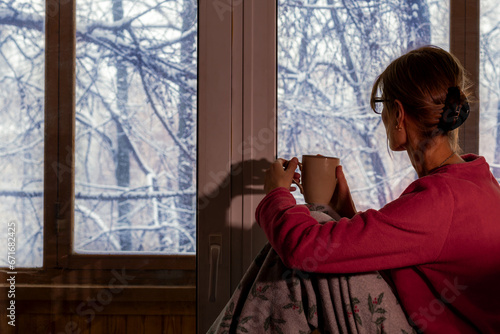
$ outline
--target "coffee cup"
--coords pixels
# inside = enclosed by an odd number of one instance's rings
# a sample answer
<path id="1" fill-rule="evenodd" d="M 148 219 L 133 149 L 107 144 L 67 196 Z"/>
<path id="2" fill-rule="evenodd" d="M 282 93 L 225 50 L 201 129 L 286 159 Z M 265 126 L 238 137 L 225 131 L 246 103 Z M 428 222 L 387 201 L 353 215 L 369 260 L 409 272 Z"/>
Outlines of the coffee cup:
<path id="1" fill-rule="evenodd" d="M 336 177 L 336 168 L 340 163 L 340 159 L 335 157 L 331 157 L 316 155 L 302 155 L 302 161 L 299 165 L 301 172 L 301 183 L 298 185 L 304 197 L 306 203 L 323 204 L 329 204 L 335 190 L 337 180 Z"/>

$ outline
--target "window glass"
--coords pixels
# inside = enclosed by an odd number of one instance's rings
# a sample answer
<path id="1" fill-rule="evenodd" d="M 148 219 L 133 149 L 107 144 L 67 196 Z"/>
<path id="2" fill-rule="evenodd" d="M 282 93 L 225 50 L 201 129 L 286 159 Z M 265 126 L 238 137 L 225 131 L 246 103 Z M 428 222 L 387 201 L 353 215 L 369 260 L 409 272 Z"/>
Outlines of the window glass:
<path id="1" fill-rule="evenodd" d="M 196 145 L 197 33 L 197 2 L 193 0 L 168 1 L 152 0 L 77 0 L 76 127 L 76 164 L 74 249 L 82 253 L 149 252 L 171 254 L 191 254 L 195 252 Z"/>
<path id="2" fill-rule="evenodd" d="M 8 241 L 7 237 L 15 238 L 15 267 L 41 267 L 43 263 L 43 221 L 44 119 L 44 44 L 45 0 L 19 0 L 2 3 L 0 19 L 0 111 L 1 118 L 0 133 L 0 208 L 1 216 L 0 267 L 7 266 L 7 245 L 12 246 L 13 239 Z M 15 232 L 8 230 L 8 226 L 15 225 Z"/>
<path id="3" fill-rule="evenodd" d="M 394 59 L 409 50 L 424 45 L 433 44 L 449 50 L 449 2 L 420 0 L 349 1 L 331 0 L 301 1 L 279 0 L 278 27 L 278 151 L 280 157 L 288 158 L 310 154 L 320 154 L 340 157 L 358 209 L 379 208 L 389 201 L 397 197 L 416 176 L 405 152 L 388 153 L 385 130 L 381 118 L 370 109 L 369 101 L 372 85 L 377 75 Z"/>
<path id="4" fill-rule="evenodd" d="M 480 154 L 485 156 L 491 167 L 492 172 L 499 181 L 500 179 L 500 9 L 497 1 L 491 0 L 483 0 L 481 3 L 480 14 L 481 12 L 480 23 Z"/>

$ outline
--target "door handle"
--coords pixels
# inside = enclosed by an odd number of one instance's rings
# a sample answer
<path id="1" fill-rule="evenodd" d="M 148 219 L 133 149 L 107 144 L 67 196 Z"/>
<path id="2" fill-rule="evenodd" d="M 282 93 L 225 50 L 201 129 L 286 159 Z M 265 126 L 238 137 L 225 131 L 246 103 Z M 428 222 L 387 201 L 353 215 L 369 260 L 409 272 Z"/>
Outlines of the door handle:
<path id="1" fill-rule="evenodd" d="M 216 235 L 210 235 L 209 238 L 209 247 L 210 245 L 209 254 L 209 302 L 215 302 L 216 300 L 217 292 L 218 274 L 221 251 L 222 235 L 218 234 Z"/>

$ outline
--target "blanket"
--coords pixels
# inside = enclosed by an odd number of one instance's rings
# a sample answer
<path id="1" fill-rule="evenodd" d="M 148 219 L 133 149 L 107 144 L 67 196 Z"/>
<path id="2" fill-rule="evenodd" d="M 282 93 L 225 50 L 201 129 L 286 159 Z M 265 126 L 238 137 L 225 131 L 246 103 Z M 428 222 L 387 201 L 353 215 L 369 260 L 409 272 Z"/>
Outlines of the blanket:
<path id="1" fill-rule="evenodd" d="M 378 272 L 373 272 L 349 275 L 319 274 L 290 269 L 286 267 L 269 243 L 264 246 L 247 271 L 227 304 L 209 330 L 207 334 L 240 333 L 271 333 L 286 334 L 290 333 L 305 334 L 315 331 L 321 333 L 396 333 L 403 334 L 416 332 L 409 323 L 391 288 Z M 310 205 L 311 213 L 320 223 L 331 219 L 336 213 L 327 208 Z"/>

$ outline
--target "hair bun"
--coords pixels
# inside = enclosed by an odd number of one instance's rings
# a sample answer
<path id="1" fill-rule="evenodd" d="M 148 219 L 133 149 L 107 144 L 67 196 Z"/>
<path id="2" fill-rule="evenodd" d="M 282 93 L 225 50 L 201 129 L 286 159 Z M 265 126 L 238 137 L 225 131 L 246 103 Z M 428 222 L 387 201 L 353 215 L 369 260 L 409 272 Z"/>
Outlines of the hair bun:
<path id="1" fill-rule="evenodd" d="M 445 105 L 438 124 L 438 128 L 444 132 L 448 132 L 457 128 L 465 122 L 468 117 L 470 112 L 470 108 L 466 97 L 462 95 L 459 87 L 450 87 L 446 96 Z"/>

